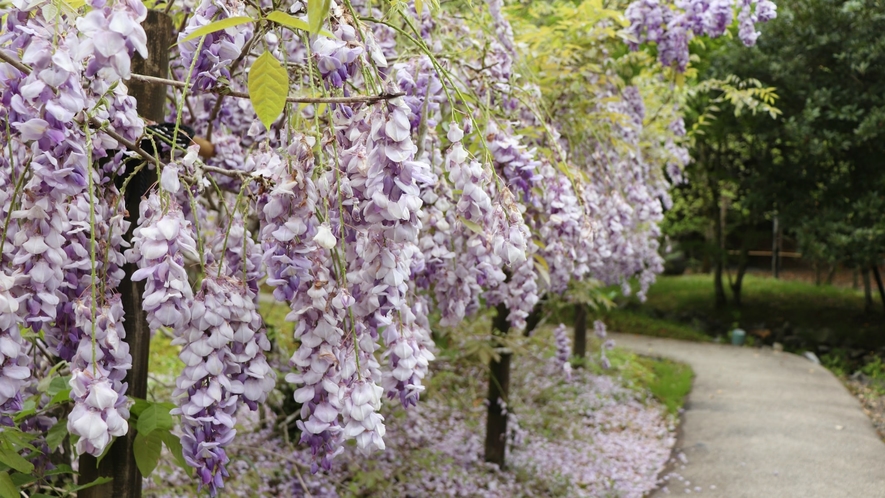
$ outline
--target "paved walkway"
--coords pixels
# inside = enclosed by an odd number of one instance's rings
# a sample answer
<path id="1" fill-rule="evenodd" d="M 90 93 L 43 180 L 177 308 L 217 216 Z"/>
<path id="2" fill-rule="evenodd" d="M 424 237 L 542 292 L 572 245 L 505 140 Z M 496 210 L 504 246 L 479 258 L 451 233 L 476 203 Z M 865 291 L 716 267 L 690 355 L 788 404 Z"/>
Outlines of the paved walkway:
<path id="1" fill-rule="evenodd" d="M 684 482 L 672 478 L 668 486 L 671 496 L 685 494 L 687 480 L 692 495 L 738 498 L 790 498 L 885 497 L 885 444 L 879 439 L 868 418 L 862 413 L 860 404 L 828 370 L 796 355 L 752 348 L 741 348 L 725 345 L 695 343 L 622 334 L 611 334 L 618 345 L 645 355 L 665 357 L 688 363 L 697 375 L 686 408 L 678 448 L 682 449 L 688 461 L 683 469 L 679 464 L 672 470 L 684 477 Z M 661 489 L 653 497 L 667 496 Z"/>

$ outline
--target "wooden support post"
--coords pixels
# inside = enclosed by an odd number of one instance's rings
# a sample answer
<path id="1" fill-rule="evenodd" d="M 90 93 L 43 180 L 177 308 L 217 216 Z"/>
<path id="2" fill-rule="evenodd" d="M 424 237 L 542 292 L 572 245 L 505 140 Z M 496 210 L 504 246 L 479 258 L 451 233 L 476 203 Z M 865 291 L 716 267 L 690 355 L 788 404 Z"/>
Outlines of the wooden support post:
<path id="1" fill-rule="evenodd" d="M 778 215 L 774 215 L 773 219 L 772 236 L 772 274 L 775 279 L 779 279 L 779 254 L 780 250 L 779 237 Z"/>
<path id="2" fill-rule="evenodd" d="M 586 304 L 582 303 L 576 303 L 574 310 L 575 315 L 574 328 L 574 338 L 573 353 L 576 358 L 585 358 L 586 354 L 587 317 L 587 313 Z"/>
<path id="3" fill-rule="evenodd" d="M 501 353 L 499 361 L 491 360 L 490 365 L 489 376 L 488 409 L 485 448 L 485 460 L 504 469 L 505 465 L 507 423 L 507 417 L 499 401 L 507 401 L 509 394 L 509 382 L 511 353 Z M 508 313 L 507 307 L 502 303 L 497 306 L 497 314 L 493 322 L 493 334 L 500 335 L 509 332 L 510 325 L 507 319 Z"/>
<path id="4" fill-rule="evenodd" d="M 84 454 L 80 459 L 80 483 L 88 483 L 100 476 L 113 477 L 113 482 L 79 491 L 78 497 L 83 498 L 141 498 L 142 477 L 136 465 L 133 450 L 136 431 L 131 423 L 127 435 L 117 438 L 100 464 L 96 467 L 96 458 Z M 132 264 L 127 263 L 124 268 L 126 274 L 119 288 L 124 309 L 126 336 L 132 358 L 132 366 L 125 380 L 128 384 L 127 394 L 132 397 L 146 398 L 150 340 L 150 333 L 141 303 L 144 287 L 144 282 L 133 282 L 130 278 L 137 268 Z M 149 55 L 146 61 L 136 54 L 132 62 L 132 72 L 165 78 L 168 76 L 169 48 L 172 44 L 173 25 L 170 17 L 158 11 L 149 11 L 143 24 L 147 37 Z M 165 119 L 166 88 L 162 85 L 132 81 L 127 84 L 130 93 L 137 101 L 137 109 L 140 115 L 147 120 L 161 122 Z M 156 181 L 156 172 L 145 169 L 140 174 L 146 177 L 133 179 L 126 193 L 127 220 L 131 223 L 125 238 L 130 241 L 138 219 L 140 201 L 147 188 Z"/>

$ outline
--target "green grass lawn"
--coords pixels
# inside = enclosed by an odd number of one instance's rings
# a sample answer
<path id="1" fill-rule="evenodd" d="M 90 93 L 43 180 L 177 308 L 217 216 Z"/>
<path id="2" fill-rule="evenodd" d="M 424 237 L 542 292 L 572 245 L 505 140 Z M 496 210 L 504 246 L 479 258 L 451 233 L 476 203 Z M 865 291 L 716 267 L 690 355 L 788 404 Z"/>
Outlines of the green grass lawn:
<path id="1" fill-rule="evenodd" d="M 711 275 L 686 275 L 673 277 L 663 276 L 651 287 L 646 303 L 641 303 L 634 297 L 620 299 L 619 308 L 610 311 L 604 315 L 610 330 L 694 340 L 706 337 L 725 336 L 735 322 L 746 330 L 770 330 L 767 343 L 775 340 L 786 341 L 788 347 L 809 348 L 822 344 L 838 347 L 876 349 L 885 346 L 885 318 L 877 301 L 871 313 L 864 313 L 863 292 L 831 286 L 817 286 L 803 282 L 787 281 L 749 275 L 744 278 L 743 306 L 738 308 L 731 301 L 730 289 L 725 290 L 730 302 L 718 310 L 714 305 L 713 279 Z"/>

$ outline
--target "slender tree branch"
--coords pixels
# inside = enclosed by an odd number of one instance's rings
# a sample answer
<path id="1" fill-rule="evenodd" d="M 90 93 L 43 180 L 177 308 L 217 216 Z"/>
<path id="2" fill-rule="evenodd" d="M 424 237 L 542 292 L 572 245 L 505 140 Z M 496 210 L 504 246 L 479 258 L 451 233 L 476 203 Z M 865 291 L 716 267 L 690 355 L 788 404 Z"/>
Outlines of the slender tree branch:
<path id="1" fill-rule="evenodd" d="M 19 61 L 7 54 L 4 50 L 0 50 L 0 59 L 8 63 L 17 69 L 27 74 L 31 74 L 31 69 Z"/>
<path id="2" fill-rule="evenodd" d="M 404 95 L 404 93 L 383 93 L 379 95 L 362 96 L 340 97 L 288 97 L 286 102 L 295 103 L 322 104 L 320 103 L 336 104 L 369 103 L 396 98 Z M 151 83 L 161 84 L 173 87 L 182 88 L 186 85 L 184 82 L 174 80 L 136 74 L 132 74 L 130 79 Z M 208 90 L 207 92 L 222 96 L 229 96 L 248 99 L 249 95 L 247 93 L 235 91 L 227 89 Z"/>

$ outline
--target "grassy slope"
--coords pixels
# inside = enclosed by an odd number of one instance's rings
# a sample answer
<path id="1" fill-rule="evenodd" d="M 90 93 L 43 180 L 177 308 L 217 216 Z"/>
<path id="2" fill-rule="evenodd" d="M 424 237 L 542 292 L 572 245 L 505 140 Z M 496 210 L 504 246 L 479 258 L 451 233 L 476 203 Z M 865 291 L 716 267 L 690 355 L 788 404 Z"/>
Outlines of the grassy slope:
<path id="1" fill-rule="evenodd" d="M 708 275 L 689 275 L 674 277 L 660 277 L 649 291 L 647 302 L 642 304 L 635 298 L 626 299 L 625 307 L 611 311 L 607 319 L 612 330 L 691 339 L 691 330 L 712 335 L 724 334 L 736 321 L 745 329 L 771 329 L 774 338 L 787 322 L 793 334 L 810 343 L 826 343 L 839 346 L 852 347 L 877 348 L 885 345 L 885 333 L 882 329 L 885 317 L 877 305 L 871 313 L 863 313 L 863 293 L 848 289 L 779 280 L 748 275 L 744 280 L 743 305 L 740 309 L 731 303 L 720 309 L 714 308 L 712 276 Z"/>

